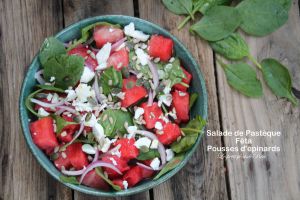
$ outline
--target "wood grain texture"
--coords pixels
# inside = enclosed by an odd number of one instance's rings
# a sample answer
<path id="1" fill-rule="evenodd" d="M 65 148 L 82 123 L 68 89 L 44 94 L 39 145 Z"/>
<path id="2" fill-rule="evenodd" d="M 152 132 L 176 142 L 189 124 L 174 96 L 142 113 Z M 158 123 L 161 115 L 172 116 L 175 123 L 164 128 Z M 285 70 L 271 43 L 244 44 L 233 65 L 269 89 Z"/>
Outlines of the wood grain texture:
<path id="1" fill-rule="evenodd" d="M 134 10 L 133 1 L 129 0 L 125 1 L 119 0 L 107 0 L 103 1 L 91 0 L 86 1 L 74 0 L 76 1 L 70 0 L 64 0 L 64 15 L 65 25 L 68 25 L 82 19 L 94 16 L 109 14 L 120 14 L 134 16 Z M 149 192 L 145 192 L 139 194 L 127 197 L 119 198 L 124 200 L 129 199 L 134 199 L 138 200 L 142 199 L 149 200 Z M 85 199 L 113 199 L 111 198 L 102 198 L 89 196 L 81 193 L 74 192 L 74 199 L 78 200 Z"/>
<path id="2" fill-rule="evenodd" d="M 188 164 L 176 175 L 169 181 L 155 188 L 154 189 L 154 199 L 162 199 L 166 200 L 173 199 L 216 199 L 226 200 L 227 196 L 225 178 L 224 174 L 223 161 L 217 158 L 217 154 L 206 152 L 206 145 L 222 146 L 221 142 L 221 138 L 204 138 L 200 146 L 192 157 Z M 206 42 L 198 38 L 191 35 L 188 31 L 188 26 L 178 32 L 177 26 L 184 17 L 177 16 L 167 11 L 159 0 L 149 1 L 145 1 L 139 0 L 139 9 L 140 17 L 160 25 L 164 28 L 169 31 L 180 39 L 194 56 L 200 65 L 200 67 L 206 81 L 209 103 L 209 115 L 207 128 L 213 130 L 220 130 L 220 125 L 218 111 L 218 105 L 215 79 L 214 72 L 214 66 L 213 53 Z"/>
<path id="3" fill-rule="evenodd" d="M 62 28 L 62 9 L 60 0 L 47 1 L 31 0 L 18 1 L 16 0 L 4 0 L 0 2 L 0 114 L 0 161 L 1 165 L 0 176 L 0 199 L 8 200 L 13 199 L 70 199 L 72 193 L 71 191 L 52 179 L 33 157 L 28 148 L 25 142 L 19 122 L 18 107 L 19 92 L 27 67 L 37 52 L 44 38 L 56 32 Z"/>
<path id="4" fill-rule="evenodd" d="M 224 130 L 234 131 L 237 130 L 254 130 L 281 131 L 282 137 L 264 138 L 253 138 L 253 144 L 248 146 L 272 146 L 276 145 L 280 147 L 282 151 L 275 153 L 273 152 L 257 153 L 267 157 L 264 159 L 242 159 L 238 160 L 232 159 L 227 160 L 228 173 L 229 177 L 231 196 L 233 200 L 266 200 L 264 199 L 280 200 L 284 199 L 293 200 L 299 199 L 300 193 L 300 162 L 299 145 L 300 137 L 299 133 L 300 127 L 300 107 L 294 107 L 284 99 L 280 99 L 273 95 L 269 88 L 263 82 L 264 96 L 260 99 L 249 99 L 239 94 L 230 88 L 226 81 L 223 71 L 220 66 L 217 68 L 221 114 Z M 286 64 L 291 73 L 293 81 L 295 87 L 300 88 L 300 69 L 299 65 L 300 61 L 299 53 L 300 47 L 300 38 L 299 34 L 300 28 L 298 1 L 293 1 L 293 6 L 291 11 L 289 20 L 285 26 L 267 37 L 259 38 L 252 37 L 244 35 L 251 49 L 252 55 L 260 61 L 264 58 L 273 57 Z M 230 138 L 224 137 L 225 146 L 236 146 L 235 138 Z M 259 78 L 264 82 L 259 71 Z M 247 155 L 246 152 L 241 154 Z"/>

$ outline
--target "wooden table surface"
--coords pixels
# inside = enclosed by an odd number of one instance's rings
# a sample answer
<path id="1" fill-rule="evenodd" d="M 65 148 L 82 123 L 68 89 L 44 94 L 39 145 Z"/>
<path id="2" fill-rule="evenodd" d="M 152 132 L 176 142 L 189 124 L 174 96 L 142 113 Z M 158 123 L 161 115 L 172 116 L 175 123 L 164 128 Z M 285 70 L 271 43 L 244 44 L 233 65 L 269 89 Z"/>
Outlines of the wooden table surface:
<path id="1" fill-rule="evenodd" d="M 51 178 L 39 165 L 27 147 L 20 125 L 18 111 L 18 105 L 19 93 L 24 76 L 31 61 L 45 38 L 57 32 L 68 25 L 88 17 L 107 14 L 120 14 L 140 17 L 160 25 L 179 38 L 193 54 L 199 64 L 206 81 L 209 101 L 209 109 L 208 130 L 260 130 L 281 131 L 283 135 L 279 138 L 265 138 L 254 140 L 253 146 L 279 145 L 282 151 L 276 153 L 265 153 L 266 159 L 229 159 L 225 161 L 218 158 L 218 153 L 206 152 L 207 145 L 222 146 L 235 146 L 234 138 L 224 137 L 205 137 L 186 167 L 169 181 L 149 191 L 136 195 L 117 199 L 157 200 L 184 199 L 257 200 L 277 199 L 282 200 L 295 200 L 300 198 L 300 107 L 293 107 L 289 102 L 275 97 L 263 83 L 264 95 L 262 99 L 249 99 L 232 90 L 227 84 L 221 67 L 215 64 L 215 56 L 208 44 L 200 39 L 189 34 L 187 27 L 180 31 L 175 28 L 184 17 L 174 15 L 165 9 L 159 0 L 17 0 L 0 0 L 0 163 L 0 199 L 23 199 L 27 200 L 44 199 L 82 200 L 87 199 L 111 199 L 109 198 L 96 198 L 73 191 Z M 286 25 L 268 37 L 260 38 L 245 36 L 251 48 L 252 54 L 260 60 L 267 57 L 275 57 L 287 65 L 292 75 L 294 86 L 300 89 L 300 22 L 298 1 L 294 0 L 289 19 Z"/>

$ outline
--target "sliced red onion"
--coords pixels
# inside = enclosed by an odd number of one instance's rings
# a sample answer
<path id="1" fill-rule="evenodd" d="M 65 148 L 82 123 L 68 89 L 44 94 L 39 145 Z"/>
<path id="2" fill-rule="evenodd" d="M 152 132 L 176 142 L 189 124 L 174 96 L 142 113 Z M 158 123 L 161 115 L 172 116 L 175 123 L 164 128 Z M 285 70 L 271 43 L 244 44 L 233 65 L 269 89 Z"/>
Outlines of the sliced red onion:
<path id="1" fill-rule="evenodd" d="M 76 139 L 80 136 L 84 129 L 84 122 L 81 122 L 80 125 L 80 127 L 78 131 L 71 141 L 68 143 L 67 143 L 66 147 L 73 143 Z"/>
<path id="2" fill-rule="evenodd" d="M 111 52 L 114 52 L 115 51 L 125 42 L 126 38 L 127 37 L 125 37 L 121 39 L 113 44 L 112 44 L 111 48 Z"/>
<path id="3" fill-rule="evenodd" d="M 153 88 L 154 90 L 158 87 L 159 83 L 159 78 L 157 66 L 152 62 L 149 60 L 148 59 L 148 63 L 150 71 L 151 71 L 153 80 L 154 88 Z"/>
<path id="4" fill-rule="evenodd" d="M 97 147 L 96 149 L 96 153 L 95 154 L 92 162 L 94 162 L 98 161 L 99 157 L 99 151 Z"/>
<path id="5" fill-rule="evenodd" d="M 66 110 L 64 109 L 60 108 L 62 109 L 60 109 L 54 113 L 56 114 L 54 115 L 60 115 Z"/>
<path id="6" fill-rule="evenodd" d="M 148 94 L 148 100 L 147 104 L 148 106 L 152 106 L 153 102 L 153 93 L 151 89 Z"/>
<path id="7" fill-rule="evenodd" d="M 60 171 L 64 174 L 70 176 L 77 176 L 81 175 L 85 172 L 86 168 L 85 166 L 83 169 L 75 171 L 71 170 L 64 170 L 64 169 Z"/>
<path id="8" fill-rule="evenodd" d="M 142 163 L 137 162 L 136 164 L 141 167 L 145 169 L 154 171 L 155 170 L 150 167 Z"/>
<path id="9" fill-rule="evenodd" d="M 162 166 L 165 165 L 166 161 L 166 153 L 164 145 L 160 142 L 159 141 L 155 134 L 154 134 L 151 132 L 143 130 L 136 130 L 135 133 L 138 134 L 142 135 L 151 139 L 152 140 L 158 140 L 158 150 L 159 152 L 162 165 Z"/>
<path id="10" fill-rule="evenodd" d="M 95 90 L 95 95 L 98 103 L 101 103 L 102 101 L 101 95 L 100 94 L 98 82 L 98 78 L 97 73 L 96 73 L 94 82 L 92 87 L 93 87 L 94 92 Z"/>
<path id="11" fill-rule="evenodd" d="M 121 171 L 115 166 L 111 163 L 106 162 L 102 161 L 97 161 L 95 162 L 91 162 L 93 163 L 89 164 L 84 172 L 81 176 L 79 181 L 81 184 L 83 180 L 87 173 L 94 169 L 94 168 L 99 167 L 106 167 L 111 169 L 115 171 L 119 174 L 122 175 Z"/>
<path id="12" fill-rule="evenodd" d="M 66 106 L 57 106 L 59 109 L 55 114 L 59 115 L 65 111 L 67 111 L 73 114 L 77 114 L 78 112 L 73 108 Z"/>
<path id="13" fill-rule="evenodd" d="M 39 105 L 46 108 L 46 107 L 49 108 L 60 106 L 64 104 L 64 100 L 61 101 L 57 103 L 48 103 L 32 98 L 30 100 L 31 102 Z"/>
<path id="14" fill-rule="evenodd" d="M 36 80 L 37 80 L 39 84 L 44 85 L 45 84 L 45 80 L 43 79 L 41 75 L 43 74 L 43 70 L 40 70 L 34 74 L 36 75 L 34 76 Z"/>

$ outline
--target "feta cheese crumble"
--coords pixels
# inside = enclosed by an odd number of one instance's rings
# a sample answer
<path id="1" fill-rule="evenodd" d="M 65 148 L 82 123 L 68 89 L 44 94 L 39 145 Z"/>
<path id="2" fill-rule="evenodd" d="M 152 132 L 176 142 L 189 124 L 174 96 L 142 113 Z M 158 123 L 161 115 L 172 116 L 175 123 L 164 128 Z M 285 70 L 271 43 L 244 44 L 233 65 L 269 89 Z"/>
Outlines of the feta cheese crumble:
<path id="1" fill-rule="evenodd" d="M 149 148 L 151 144 L 151 140 L 150 139 L 146 137 L 141 137 L 143 138 L 139 138 L 134 144 L 138 149 L 140 149 L 144 147 Z"/>
<path id="2" fill-rule="evenodd" d="M 128 189 L 128 182 L 125 180 L 122 182 L 125 190 Z"/>
<path id="3" fill-rule="evenodd" d="M 95 154 L 96 152 L 95 148 L 93 147 L 89 144 L 83 144 L 82 147 L 82 151 L 88 154 Z"/>
<path id="4" fill-rule="evenodd" d="M 94 78 L 95 74 L 90 68 L 86 67 L 84 67 L 84 70 L 82 75 L 80 79 L 80 82 L 83 83 L 87 83 L 89 82 Z"/>
<path id="5" fill-rule="evenodd" d="M 135 51 L 135 52 L 137 56 L 138 60 L 141 64 L 142 65 L 144 66 L 147 65 L 149 59 L 149 55 L 142 50 L 143 49 L 137 48 Z"/>
<path id="6" fill-rule="evenodd" d="M 45 108 L 40 107 L 38 110 L 38 114 L 41 116 L 45 117 L 51 115 L 45 110 L 43 109 Z"/>
<path id="7" fill-rule="evenodd" d="M 174 152 L 170 149 L 166 149 L 166 161 L 169 161 L 173 159 L 174 157 Z"/>
<path id="8" fill-rule="evenodd" d="M 155 128 L 158 130 L 162 130 L 163 128 L 162 123 L 158 121 L 155 123 Z"/>
<path id="9" fill-rule="evenodd" d="M 157 149 L 158 147 L 159 141 L 156 139 L 152 141 L 150 148 L 153 149 Z"/>
<path id="10" fill-rule="evenodd" d="M 124 31 L 125 35 L 129 36 L 144 42 L 148 40 L 149 37 L 150 36 L 145 34 L 141 31 L 135 30 L 135 26 L 133 22 L 129 23 L 131 24 L 125 26 L 124 29 Z"/>
<path id="11" fill-rule="evenodd" d="M 144 114 L 144 109 L 140 107 L 139 107 L 135 110 L 134 119 L 137 119 Z"/>
<path id="12" fill-rule="evenodd" d="M 97 70 L 102 70 L 106 68 L 107 66 L 107 61 L 110 55 L 111 49 L 111 43 L 106 43 L 99 51 L 96 55 L 96 60 L 97 58 L 98 65 L 96 69 Z"/>
<path id="13" fill-rule="evenodd" d="M 71 101 L 75 100 L 77 96 L 75 92 L 75 90 L 71 89 L 67 89 L 69 90 L 65 90 L 65 93 L 67 93 L 66 101 Z"/>
<path id="14" fill-rule="evenodd" d="M 159 158 L 155 157 L 157 158 L 155 158 L 151 161 L 150 166 L 153 170 L 158 170 L 159 168 L 160 162 Z"/>
<path id="15" fill-rule="evenodd" d="M 84 83 L 80 83 L 82 84 L 79 84 L 77 88 L 75 90 L 77 97 L 77 99 L 81 102 L 86 102 L 88 97 L 96 98 L 95 97 L 95 92 L 96 91 L 92 90 L 91 86 L 88 85 Z"/>

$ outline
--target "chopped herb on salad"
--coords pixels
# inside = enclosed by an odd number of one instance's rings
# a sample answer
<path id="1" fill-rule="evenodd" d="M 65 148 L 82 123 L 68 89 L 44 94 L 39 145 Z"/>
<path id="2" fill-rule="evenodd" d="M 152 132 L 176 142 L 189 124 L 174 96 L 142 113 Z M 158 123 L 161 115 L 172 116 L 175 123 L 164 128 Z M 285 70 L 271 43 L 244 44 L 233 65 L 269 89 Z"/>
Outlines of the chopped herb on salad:
<path id="1" fill-rule="evenodd" d="M 148 35 L 136 29 L 133 22 L 124 27 L 104 22 L 98 22 L 82 29 L 81 37 L 65 44 L 53 37 L 47 38 L 41 47 L 39 57 L 41 68 L 34 74 L 37 81 L 36 90 L 28 96 L 25 103 L 29 111 L 36 116 L 31 119 L 29 126 L 33 141 L 39 148 L 45 152 L 58 170 L 62 173 L 61 180 L 71 184 L 81 184 L 103 190 L 124 190 L 133 187 L 143 180 L 148 179 L 156 179 L 173 169 L 182 161 L 185 152 L 189 150 L 196 141 L 205 123 L 200 116 L 190 119 L 190 110 L 197 97 L 197 93 L 189 93 L 189 87 L 193 76 L 184 67 L 174 51 L 173 40 L 162 35 Z"/>

